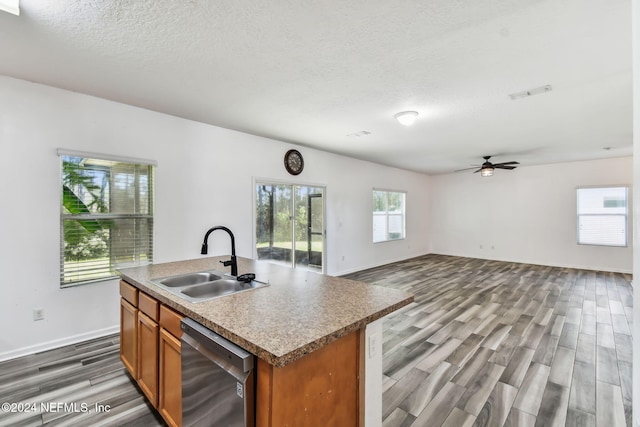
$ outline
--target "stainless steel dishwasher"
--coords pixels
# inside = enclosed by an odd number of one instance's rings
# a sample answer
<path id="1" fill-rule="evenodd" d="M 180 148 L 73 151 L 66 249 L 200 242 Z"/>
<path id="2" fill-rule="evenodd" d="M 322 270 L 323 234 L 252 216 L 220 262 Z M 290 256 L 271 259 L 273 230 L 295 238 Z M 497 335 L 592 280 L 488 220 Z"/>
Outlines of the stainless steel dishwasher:
<path id="1" fill-rule="evenodd" d="M 250 353 L 189 318 L 184 318 L 181 323 L 183 334 L 181 341 L 182 395 L 183 426 L 210 426 L 241 427 L 254 426 L 255 398 L 255 384 L 254 377 L 255 357 Z"/>

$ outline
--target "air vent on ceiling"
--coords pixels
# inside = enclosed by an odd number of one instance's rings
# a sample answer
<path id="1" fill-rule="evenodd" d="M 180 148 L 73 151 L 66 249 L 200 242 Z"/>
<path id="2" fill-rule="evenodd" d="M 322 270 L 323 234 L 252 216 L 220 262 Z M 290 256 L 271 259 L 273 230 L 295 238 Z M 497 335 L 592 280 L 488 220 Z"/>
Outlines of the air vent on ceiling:
<path id="1" fill-rule="evenodd" d="M 357 137 L 366 136 L 371 134 L 371 132 L 364 130 L 358 132 L 346 135 L 348 137 Z"/>
<path id="2" fill-rule="evenodd" d="M 551 85 L 546 85 L 540 87 L 520 92 L 511 94 L 509 94 L 509 97 L 513 100 L 514 100 L 540 94 L 548 92 L 550 92 L 552 89 Z"/>

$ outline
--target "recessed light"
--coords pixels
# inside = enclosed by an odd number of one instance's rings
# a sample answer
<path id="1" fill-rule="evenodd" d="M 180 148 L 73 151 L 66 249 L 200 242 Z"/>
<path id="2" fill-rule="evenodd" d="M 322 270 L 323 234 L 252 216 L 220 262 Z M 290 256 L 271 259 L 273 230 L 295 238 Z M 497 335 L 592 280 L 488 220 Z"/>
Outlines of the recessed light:
<path id="1" fill-rule="evenodd" d="M 396 114 L 394 116 L 399 123 L 405 126 L 411 126 L 415 121 L 418 115 L 418 112 L 414 111 L 404 111 Z"/>

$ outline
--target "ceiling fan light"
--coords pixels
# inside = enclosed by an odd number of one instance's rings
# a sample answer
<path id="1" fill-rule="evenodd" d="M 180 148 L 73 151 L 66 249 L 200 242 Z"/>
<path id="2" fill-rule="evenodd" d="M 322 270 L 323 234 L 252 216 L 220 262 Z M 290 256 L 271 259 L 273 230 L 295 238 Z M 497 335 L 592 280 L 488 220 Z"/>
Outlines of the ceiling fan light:
<path id="1" fill-rule="evenodd" d="M 418 115 L 418 112 L 414 111 L 404 111 L 396 114 L 394 116 L 399 123 L 405 126 L 411 126 L 415 121 Z"/>
<path id="2" fill-rule="evenodd" d="M 481 176 L 484 177 L 488 177 L 492 176 L 494 172 L 494 168 L 492 167 L 483 167 L 480 172 Z"/>

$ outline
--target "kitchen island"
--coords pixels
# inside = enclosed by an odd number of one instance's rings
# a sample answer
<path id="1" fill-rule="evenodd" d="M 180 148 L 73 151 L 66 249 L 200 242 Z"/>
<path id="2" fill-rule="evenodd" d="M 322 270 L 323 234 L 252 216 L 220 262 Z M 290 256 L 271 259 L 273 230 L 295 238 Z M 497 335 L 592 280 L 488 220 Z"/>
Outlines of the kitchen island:
<path id="1" fill-rule="evenodd" d="M 121 270 L 122 286 L 126 286 L 122 298 L 134 288 L 141 297 L 156 300 L 159 307 L 177 315 L 190 318 L 257 356 L 256 426 L 297 425 L 317 425 L 364 426 L 366 407 L 381 397 L 365 395 L 380 392 L 366 383 L 365 377 L 381 376 L 381 328 L 377 328 L 367 336 L 368 325 L 413 301 L 413 296 L 403 292 L 349 280 L 238 257 L 238 273 L 255 273 L 256 279 L 270 285 L 265 287 L 193 304 L 152 283 L 152 279 L 209 270 L 224 270 L 220 262 L 229 257 L 207 257 L 190 260 L 158 264 Z M 129 304 L 123 311 L 122 322 L 130 325 L 135 307 Z M 135 368 L 127 368 L 139 377 L 146 368 L 136 353 Z M 130 344 L 124 336 L 132 329 L 123 326 L 122 347 Z M 134 331 L 144 341 L 146 327 Z M 141 314 L 148 325 L 147 315 Z M 371 366 L 370 360 L 379 362 Z"/>

